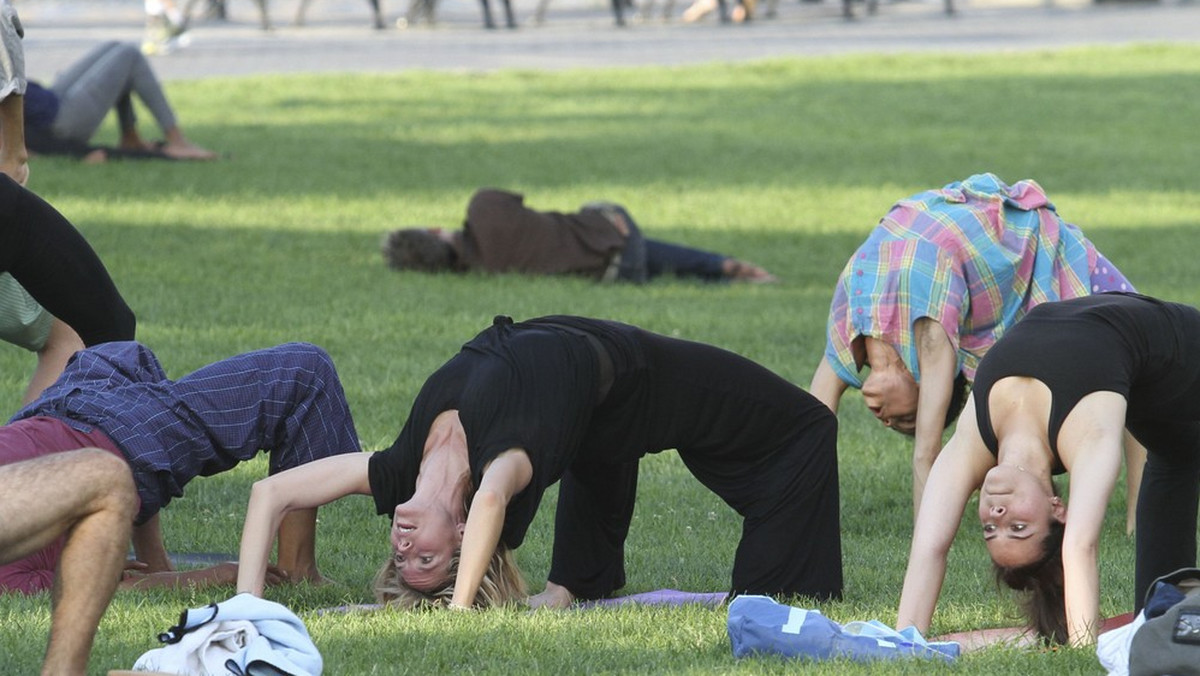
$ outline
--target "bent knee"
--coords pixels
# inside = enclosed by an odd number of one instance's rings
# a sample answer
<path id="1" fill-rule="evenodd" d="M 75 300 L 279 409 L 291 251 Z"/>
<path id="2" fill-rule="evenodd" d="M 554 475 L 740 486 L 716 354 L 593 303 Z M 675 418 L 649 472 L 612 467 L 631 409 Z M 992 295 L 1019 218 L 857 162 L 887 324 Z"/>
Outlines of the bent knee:
<path id="1" fill-rule="evenodd" d="M 111 452 L 96 448 L 87 448 L 72 452 L 82 470 L 86 471 L 91 489 L 94 493 L 91 497 L 97 504 L 97 508 L 103 510 L 111 510 L 127 514 L 131 521 L 138 507 L 139 502 L 131 469 L 126 461 Z"/>
<path id="2" fill-rule="evenodd" d="M 104 343 L 135 340 L 136 328 L 136 316 L 124 301 L 117 295 L 113 300 L 105 316 L 101 321 L 93 322 L 88 322 L 88 326 L 72 326 L 71 328 L 78 334 L 84 345 L 90 347 Z"/>
<path id="3" fill-rule="evenodd" d="M 145 58 L 138 46 L 128 42 L 112 41 L 105 47 L 106 51 L 123 59 L 132 61 Z"/>
<path id="4" fill-rule="evenodd" d="M 126 341 L 130 341 L 135 340 L 136 328 L 136 316 L 132 310 L 126 305 L 116 311 L 116 316 L 114 321 L 115 329 L 118 336 L 117 340 Z"/>
<path id="5" fill-rule="evenodd" d="M 838 429 L 838 417 L 824 404 L 814 399 L 817 405 L 808 407 L 804 412 L 804 425 L 807 435 L 812 437 L 827 436 L 836 440 Z"/>

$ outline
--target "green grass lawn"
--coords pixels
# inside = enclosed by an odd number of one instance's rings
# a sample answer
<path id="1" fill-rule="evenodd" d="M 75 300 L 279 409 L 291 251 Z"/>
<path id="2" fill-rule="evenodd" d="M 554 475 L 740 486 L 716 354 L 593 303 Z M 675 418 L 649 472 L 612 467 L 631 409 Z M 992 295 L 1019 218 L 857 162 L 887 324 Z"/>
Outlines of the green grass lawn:
<path id="1" fill-rule="evenodd" d="M 231 157 L 214 164 L 125 162 L 96 167 L 39 157 L 31 185 L 78 226 L 98 250 L 139 319 L 139 338 L 155 350 L 172 377 L 236 352 L 301 339 L 325 346 L 338 364 L 365 448 L 378 449 L 393 440 L 424 377 L 499 313 L 519 318 L 562 312 L 617 319 L 735 350 L 806 386 L 822 349 L 825 318 L 834 280 L 849 254 L 897 198 L 989 170 L 1010 182 L 1036 177 L 1067 220 L 1078 224 L 1143 292 L 1199 305 L 1200 176 L 1200 48 L 1146 46 L 983 56 L 863 56 L 770 61 L 751 64 L 591 71 L 262 77 L 170 83 L 168 92 L 190 137 Z M 322 607 L 370 601 L 369 580 L 387 551 L 387 521 L 362 497 L 323 509 L 318 558 L 334 585 L 268 591 L 303 616 L 332 674 L 652 672 L 785 673 L 799 666 L 775 659 L 733 660 L 722 610 L 652 608 L 528 614 L 523 612 L 315 614 Z M 578 279 L 400 274 L 384 267 L 377 246 L 383 231 L 406 225 L 458 226 L 471 191 L 485 185 L 521 190 L 534 207 L 568 210 L 597 197 L 624 202 L 650 236 L 725 252 L 760 263 L 783 279 L 773 286 L 716 286 L 662 280 L 644 287 L 603 287 Z M 846 599 L 819 607 L 837 621 L 894 618 L 912 529 L 907 440 L 880 428 L 852 393 L 841 412 L 840 452 Z M 713 592 L 725 589 L 740 522 L 668 453 L 647 458 L 627 556 L 629 593 L 665 588 Z M 178 552 L 236 552 L 248 488 L 267 468 L 262 459 L 217 477 L 197 480 L 162 514 L 168 548 Z M 231 589 L 119 593 L 101 624 L 91 664 L 95 673 L 130 665 L 184 609 L 227 597 Z M 933 633 L 1013 625 L 1016 606 L 996 588 L 974 528 L 966 528 L 954 550 Z M 0 672 L 34 673 L 44 648 L 49 599 L 0 596 Z M 1100 673 L 1092 650 L 1027 651 L 996 649 L 964 657 L 953 670 L 991 674 Z M 1117 491 L 1102 543 L 1102 611 L 1112 615 L 1131 608 L 1133 547 L 1123 531 L 1123 491 Z M 544 581 L 551 542 L 551 510 L 543 509 L 519 556 L 535 591 Z M 0 349 L 0 410 L 14 411 L 33 362 L 28 353 Z M 952 668 L 919 663 L 859 666 L 836 662 L 810 668 L 815 673 L 924 673 Z"/>

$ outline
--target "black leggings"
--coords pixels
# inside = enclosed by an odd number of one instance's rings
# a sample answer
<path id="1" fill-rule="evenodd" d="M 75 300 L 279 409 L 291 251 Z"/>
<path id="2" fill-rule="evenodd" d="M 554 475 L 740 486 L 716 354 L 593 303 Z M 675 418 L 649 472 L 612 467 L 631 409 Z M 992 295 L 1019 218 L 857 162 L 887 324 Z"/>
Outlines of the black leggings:
<path id="1" fill-rule="evenodd" d="M 0 271 L 9 273 L 47 310 L 75 330 L 86 345 L 134 338 L 136 322 L 135 316 L 121 296 L 99 257 L 79 232 L 52 206 L 8 177 L 0 174 Z"/>

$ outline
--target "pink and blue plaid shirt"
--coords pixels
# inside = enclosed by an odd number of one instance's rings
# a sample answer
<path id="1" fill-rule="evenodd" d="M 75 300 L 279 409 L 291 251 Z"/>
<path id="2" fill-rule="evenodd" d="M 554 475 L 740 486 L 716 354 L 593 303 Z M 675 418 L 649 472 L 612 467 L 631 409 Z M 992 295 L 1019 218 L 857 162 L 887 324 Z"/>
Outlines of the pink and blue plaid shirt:
<path id="1" fill-rule="evenodd" d="M 880 339 L 893 346 L 918 382 L 920 377 L 913 325 L 925 316 L 939 323 L 956 349 L 959 369 L 972 381 L 979 360 L 992 344 L 1031 308 L 1041 303 L 1115 290 L 1133 291 L 1132 284 L 1094 248 L 1077 227 L 1062 220 L 1038 183 L 1028 179 L 1009 186 L 992 174 L 982 174 L 898 201 L 848 262 L 839 278 L 830 309 L 825 356 L 839 377 L 850 386 L 861 387 L 860 364 L 851 346 L 860 335 Z"/>

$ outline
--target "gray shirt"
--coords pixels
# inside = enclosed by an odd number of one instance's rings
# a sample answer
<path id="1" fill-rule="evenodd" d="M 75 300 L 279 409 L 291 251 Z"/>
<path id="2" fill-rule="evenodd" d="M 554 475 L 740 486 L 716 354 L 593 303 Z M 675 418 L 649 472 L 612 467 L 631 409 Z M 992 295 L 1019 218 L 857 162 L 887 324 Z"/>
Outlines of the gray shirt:
<path id="1" fill-rule="evenodd" d="M 50 332 L 53 316 L 34 300 L 9 273 L 2 273 L 0 277 L 0 339 L 22 347 L 31 351 L 39 351 L 44 347 Z"/>
<path id="2" fill-rule="evenodd" d="M 21 41 L 23 30 L 16 10 L 8 0 L 0 0 L 0 59 L 0 101 L 13 94 L 21 95 L 25 93 L 27 82 L 26 78 L 23 48 Z"/>

